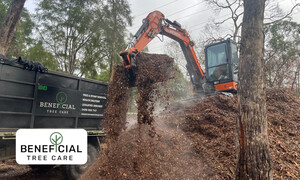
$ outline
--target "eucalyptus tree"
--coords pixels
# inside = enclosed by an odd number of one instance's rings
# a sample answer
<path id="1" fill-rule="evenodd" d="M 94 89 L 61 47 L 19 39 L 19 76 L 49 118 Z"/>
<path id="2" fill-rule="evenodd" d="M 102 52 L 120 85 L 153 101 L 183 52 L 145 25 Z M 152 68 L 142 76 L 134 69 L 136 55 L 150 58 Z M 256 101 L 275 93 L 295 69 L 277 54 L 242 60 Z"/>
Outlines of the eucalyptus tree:
<path id="1" fill-rule="evenodd" d="M 101 32 L 102 21 L 102 16 L 99 16 L 99 12 L 101 12 L 103 3 L 101 0 L 43 0 L 38 3 L 35 17 L 38 25 L 37 29 L 47 49 L 51 50 L 62 71 L 72 74 L 80 72 L 80 66 L 85 58 L 86 46 L 89 45 L 92 39 Z M 95 48 L 102 46 L 101 41 L 95 45 Z"/>
<path id="2" fill-rule="evenodd" d="M 131 12 L 129 4 L 126 0 L 106 0 L 105 5 L 103 9 L 104 16 L 104 24 L 105 24 L 104 28 L 105 40 L 107 47 L 107 52 L 109 61 L 110 81 L 113 74 L 113 69 L 116 63 L 118 63 L 121 59 L 119 55 L 120 51 L 125 49 L 126 47 L 125 36 L 126 38 L 126 29 L 127 27 L 132 25 L 132 21 Z"/>
<path id="3" fill-rule="evenodd" d="M 265 27 L 265 37 L 266 41 L 265 50 L 265 63 L 264 65 L 265 69 L 266 85 L 269 87 L 290 87 L 294 88 L 297 84 L 297 76 L 300 70 L 300 24 L 295 22 L 285 21 L 280 21 L 273 24 L 271 24 Z"/>
<path id="4" fill-rule="evenodd" d="M 235 41 L 239 43 L 242 24 L 242 20 L 244 13 L 244 5 L 243 7 L 244 0 L 204 0 L 209 6 L 213 8 L 214 12 L 217 14 L 221 13 L 221 11 L 226 12 L 226 14 L 224 14 L 219 18 L 213 18 L 210 22 L 206 27 L 206 33 L 212 41 L 217 41 L 221 39 L 231 38 Z M 294 13 L 296 8 L 300 6 L 300 3 L 295 4 L 290 10 L 286 12 L 282 10 L 277 1 L 266 0 L 266 5 L 264 17 L 264 24 L 267 25 L 275 23 L 284 20 L 291 19 L 291 15 Z M 227 34 L 222 33 L 220 34 L 221 31 L 225 31 L 219 26 L 229 26 L 230 33 L 229 31 Z"/>
<path id="5" fill-rule="evenodd" d="M 92 78 L 98 78 L 100 73 L 102 73 L 112 69 L 115 61 L 119 60 L 119 51 L 125 48 L 125 34 L 126 28 L 131 22 L 130 9 L 127 1 L 125 0 L 118 1 L 114 0 L 42 0 L 38 5 L 36 15 L 36 19 L 39 25 L 37 29 L 47 49 L 50 49 L 58 63 L 61 70 L 70 73 Z"/>
<path id="6" fill-rule="evenodd" d="M 273 179 L 273 173 L 269 148 L 266 102 L 266 96 L 264 80 L 264 70 L 263 66 L 264 62 L 264 32 L 263 25 L 265 5 L 265 0 L 244 0 L 244 10 L 243 23 L 241 35 L 241 39 L 239 65 L 239 77 L 238 100 L 237 137 L 238 146 L 237 147 L 237 152 L 238 158 L 236 173 L 236 179 Z"/>

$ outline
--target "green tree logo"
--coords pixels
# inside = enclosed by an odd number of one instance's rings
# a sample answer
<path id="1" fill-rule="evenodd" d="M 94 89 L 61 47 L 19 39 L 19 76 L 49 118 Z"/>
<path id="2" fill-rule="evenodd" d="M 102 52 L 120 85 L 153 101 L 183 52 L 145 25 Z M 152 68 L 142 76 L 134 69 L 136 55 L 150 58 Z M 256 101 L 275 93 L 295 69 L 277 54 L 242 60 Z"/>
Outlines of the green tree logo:
<path id="1" fill-rule="evenodd" d="M 57 153 L 57 146 L 63 142 L 63 138 L 62 134 L 58 132 L 55 132 L 51 134 L 50 137 L 50 141 L 54 146 L 55 144 L 55 150 Z"/>
<path id="2" fill-rule="evenodd" d="M 58 92 L 56 95 L 56 100 L 58 104 L 59 102 L 59 108 L 61 108 L 63 104 L 67 102 L 67 94 L 64 92 Z"/>

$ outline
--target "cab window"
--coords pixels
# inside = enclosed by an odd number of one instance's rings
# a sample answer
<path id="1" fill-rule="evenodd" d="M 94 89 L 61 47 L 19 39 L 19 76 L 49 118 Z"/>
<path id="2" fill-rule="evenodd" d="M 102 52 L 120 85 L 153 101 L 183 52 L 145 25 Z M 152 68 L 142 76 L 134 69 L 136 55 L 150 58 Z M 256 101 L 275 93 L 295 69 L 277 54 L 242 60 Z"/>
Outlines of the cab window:
<path id="1" fill-rule="evenodd" d="M 208 68 L 216 66 L 223 64 L 226 64 L 227 62 L 226 47 L 226 43 L 221 43 L 223 44 L 220 44 L 213 46 L 207 48 L 207 58 Z"/>
<path id="2" fill-rule="evenodd" d="M 234 64 L 238 64 L 238 56 L 237 45 L 232 43 L 231 42 L 232 54 L 232 58 L 231 56 L 232 60 L 233 65 Z"/>

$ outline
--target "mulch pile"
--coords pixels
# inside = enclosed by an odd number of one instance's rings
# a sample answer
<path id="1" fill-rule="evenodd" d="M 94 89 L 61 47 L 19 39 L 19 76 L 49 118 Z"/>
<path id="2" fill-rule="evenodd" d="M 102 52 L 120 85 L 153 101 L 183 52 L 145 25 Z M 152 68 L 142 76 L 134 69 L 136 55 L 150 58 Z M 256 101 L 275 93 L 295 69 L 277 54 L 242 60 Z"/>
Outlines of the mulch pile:
<path id="1" fill-rule="evenodd" d="M 236 146 L 235 148 L 236 138 L 237 96 L 232 98 L 221 95 L 210 97 L 202 99 L 204 100 L 183 101 L 172 106 L 169 111 L 164 113 L 165 119 L 170 127 L 182 129 L 187 137 L 192 141 L 194 150 L 200 155 L 204 163 L 208 165 L 209 169 L 221 179 L 235 179 L 236 153 Z M 273 164 L 274 174 L 274 179 L 299 179 L 300 175 L 300 156 L 299 158 L 300 148 L 299 144 L 300 136 L 300 100 L 292 91 L 284 89 L 267 89 L 267 96 L 268 130 L 270 145 L 270 152 Z"/>
<path id="2" fill-rule="evenodd" d="M 279 89 L 267 90 L 267 102 L 269 135 L 270 147 L 271 151 L 270 151 L 273 162 L 274 174 L 274 178 L 279 179 L 300 179 L 300 113 L 300 99 L 292 92 L 287 90 Z"/>
<path id="3" fill-rule="evenodd" d="M 109 102 L 105 113 L 108 148 L 104 150 L 91 168 L 83 175 L 80 179 L 234 179 L 236 161 L 235 146 L 236 139 L 237 97 L 228 97 L 221 95 L 173 103 L 168 109 L 156 116 L 153 114 L 156 100 L 163 98 L 166 102 L 169 97 L 162 96 L 158 90 L 171 74 L 163 69 L 171 69 L 173 60 L 163 55 L 151 55 L 143 54 L 137 59 L 142 61 L 138 61 L 137 84 L 139 94 L 137 100 L 138 108 L 137 125 L 125 130 L 128 92 L 124 91 L 128 86 L 126 79 L 122 79 L 125 73 L 123 67 L 118 67 L 116 71 L 114 81 L 109 88 Z M 296 179 L 300 177 L 299 167 L 300 161 L 299 153 L 300 101 L 293 92 L 283 89 L 268 89 L 267 93 L 268 129 L 270 144 L 270 153 L 272 158 L 274 171 L 274 179 Z"/>

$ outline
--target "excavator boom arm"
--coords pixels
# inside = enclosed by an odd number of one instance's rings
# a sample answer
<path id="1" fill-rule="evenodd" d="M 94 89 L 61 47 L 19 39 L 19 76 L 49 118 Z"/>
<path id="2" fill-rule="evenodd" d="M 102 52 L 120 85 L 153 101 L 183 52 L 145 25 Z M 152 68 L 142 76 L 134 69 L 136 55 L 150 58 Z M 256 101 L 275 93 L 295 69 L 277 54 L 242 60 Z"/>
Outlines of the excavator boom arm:
<path id="1" fill-rule="evenodd" d="M 139 52 L 153 39 L 161 32 L 162 24 L 163 18 L 164 20 L 164 16 L 161 12 L 157 11 L 155 11 L 151 13 L 143 20 L 143 24 L 134 36 L 135 42 L 133 42 L 133 49 L 134 49 L 138 52 Z"/>
<path id="2" fill-rule="evenodd" d="M 180 24 L 175 21 L 173 22 L 165 18 L 163 14 L 158 11 L 153 11 L 143 20 L 143 24 L 136 33 L 133 38 L 133 41 L 130 43 L 128 48 L 120 53 L 124 60 L 124 64 L 127 69 L 132 69 L 132 67 L 134 71 L 135 65 L 135 55 L 139 53 L 147 44 L 159 34 L 164 35 L 179 42 L 182 49 L 185 57 L 187 61 L 187 68 L 189 73 L 192 77 L 193 84 L 200 83 L 200 80 L 204 75 L 203 71 L 196 56 L 195 52 L 193 48 L 194 42 L 190 40 L 189 36 L 186 30 L 181 28 Z M 134 76 L 134 72 L 130 73 Z M 130 79 L 135 79 L 134 77 Z"/>
<path id="3" fill-rule="evenodd" d="M 202 88 L 204 73 L 199 63 L 199 61 L 197 57 L 196 56 L 193 46 L 194 46 L 194 42 L 190 40 L 190 38 L 188 34 L 185 29 L 183 29 L 179 26 L 175 25 L 171 25 L 173 26 L 167 26 L 163 27 L 163 29 L 162 34 L 165 35 L 170 38 L 173 39 L 179 43 L 183 53 L 187 62 L 186 68 L 187 67 L 188 74 L 190 75 L 193 86 L 194 92 L 197 92 L 202 91 L 203 88 Z"/>

